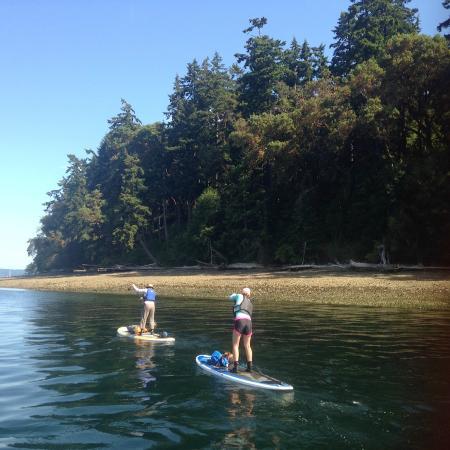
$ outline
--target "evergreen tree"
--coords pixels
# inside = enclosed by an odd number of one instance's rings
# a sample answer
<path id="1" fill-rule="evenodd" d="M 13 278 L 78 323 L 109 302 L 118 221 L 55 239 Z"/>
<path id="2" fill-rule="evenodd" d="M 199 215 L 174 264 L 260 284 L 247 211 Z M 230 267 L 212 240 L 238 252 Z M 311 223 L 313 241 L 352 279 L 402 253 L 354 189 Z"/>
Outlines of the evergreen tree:
<path id="1" fill-rule="evenodd" d="M 333 72 L 339 75 L 347 75 L 356 65 L 373 57 L 378 58 L 383 55 L 386 43 L 392 37 L 398 34 L 419 32 L 418 20 L 416 16 L 417 10 L 406 7 L 410 0 L 352 0 L 347 12 L 342 12 L 337 26 L 334 30 L 335 36 L 335 42 L 330 46 L 335 49 L 331 64 Z"/>
<path id="2" fill-rule="evenodd" d="M 142 245 L 152 263 L 157 261 L 150 252 L 145 244 L 143 237 L 149 224 L 150 211 L 148 207 L 144 205 L 141 198 L 143 193 L 146 189 L 143 176 L 144 172 L 142 168 L 138 157 L 125 152 L 122 154 L 121 185 L 120 193 L 116 202 L 113 207 L 114 212 L 113 219 L 113 230 L 112 232 L 113 244 L 118 245 L 126 252 L 133 250 L 138 242 Z"/>
<path id="3" fill-rule="evenodd" d="M 172 201 L 172 187 L 173 181 L 170 174 L 171 158 L 171 153 L 167 151 L 165 126 L 161 123 L 156 123 L 141 128 L 130 143 L 129 148 L 130 154 L 135 155 L 139 158 L 143 172 L 143 184 L 146 189 L 140 189 L 142 201 L 149 208 L 153 222 L 153 226 L 149 226 L 149 232 L 155 232 L 159 238 L 167 241 L 169 237 L 168 228 L 168 218 L 167 211 L 169 203 Z"/>
<path id="4" fill-rule="evenodd" d="M 284 41 L 273 39 L 266 35 L 251 36 L 247 41 L 245 46 L 246 50 L 246 54 L 236 54 L 237 62 L 243 64 L 244 72 L 238 81 L 241 106 L 243 113 L 247 116 L 269 110 L 277 100 L 276 85 L 285 78 L 286 67 L 284 63 L 284 55 L 283 51 Z M 250 19 L 251 24 L 257 23 L 258 32 L 267 21 L 262 19 Z M 243 31 L 245 33 L 253 31 L 255 25 Z"/>
<path id="5" fill-rule="evenodd" d="M 321 45 L 317 47 L 310 47 L 306 39 L 301 48 L 294 37 L 291 43 L 290 48 L 284 51 L 284 59 L 286 67 L 285 75 L 283 81 L 289 86 L 295 88 L 313 80 L 319 79 L 323 77 L 328 69 L 328 63 L 327 58 L 324 53 L 325 46 Z"/>
<path id="6" fill-rule="evenodd" d="M 407 8 L 407 0 L 353 0 L 349 10 L 341 16 L 336 32 L 333 68 L 339 77 L 329 71 L 323 45 L 316 47 L 293 40 L 286 50 L 283 43 L 261 33 L 267 19 L 252 19 L 245 33 L 257 32 L 247 42 L 245 54 L 236 55 L 243 68 L 235 65 L 228 71 L 217 54 L 199 64 L 195 60 L 188 65 L 186 75 L 176 77 L 167 112 L 167 122 L 142 126 L 131 106 L 123 100 L 119 114 L 108 121 L 110 128 L 96 152 L 88 151 L 89 158 L 80 159 L 70 154 L 67 173 L 51 193 L 38 235 L 29 241 L 29 253 L 34 258 L 29 270 L 44 271 L 71 267 L 83 263 L 120 263 L 157 261 L 172 264 L 190 264 L 196 261 L 258 261 L 264 263 L 294 263 L 344 261 L 354 258 L 380 263 L 380 247 L 386 250 L 393 262 L 449 263 L 450 216 L 448 211 L 450 160 L 449 110 L 450 51 L 444 38 L 418 35 L 415 10 Z"/>
<path id="7" fill-rule="evenodd" d="M 329 70 L 328 65 L 328 59 L 325 54 L 325 46 L 326 45 L 322 44 L 317 47 L 311 47 L 312 55 L 312 66 L 313 70 L 312 77 L 313 79 L 318 80 L 328 75 Z"/>
<path id="8" fill-rule="evenodd" d="M 442 30 L 450 27 L 450 18 L 448 18 L 448 19 L 440 23 L 437 28 L 439 32 L 442 32 Z M 450 9 L 450 0 L 443 0 L 442 4 L 445 9 Z M 445 34 L 444 36 L 449 44 L 450 46 L 450 34 Z"/>
<path id="9" fill-rule="evenodd" d="M 171 166 L 169 170 L 171 179 L 176 180 L 176 184 L 172 188 L 172 194 L 176 201 L 179 216 L 181 212 L 181 208 L 185 206 L 186 217 L 189 222 L 191 211 L 195 201 L 206 187 L 216 185 L 225 168 L 227 159 L 227 136 L 232 125 L 236 103 L 235 85 L 230 76 L 223 66 L 220 57 L 216 54 L 212 60 L 206 59 L 200 66 L 195 60 L 189 64 L 186 77 L 175 79 L 174 91 L 171 96 L 167 116 L 169 120 L 167 129 L 168 143 L 168 149 L 171 154 Z"/>
<path id="10" fill-rule="evenodd" d="M 88 185 L 91 190 L 97 189 L 101 192 L 104 202 L 102 211 L 105 217 L 102 229 L 103 242 L 98 247 L 99 255 L 103 255 L 105 262 L 111 261 L 112 252 L 109 250 L 120 243 L 125 244 L 124 239 L 117 239 L 117 224 L 122 222 L 121 213 L 117 207 L 120 197 L 123 193 L 123 171 L 126 166 L 129 144 L 141 127 L 140 120 L 136 117 L 133 109 L 129 103 L 122 99 L 121 113 L 108 120 L 110 127 L 109 131 L 102 141 L 97 153 L 91 152 L 91 160 L 87 171 Z M 132 248 L 131 244 L 121 246 L 122 250 Z"/>
<path id="11" fill-rule="evenodd" d="M 98 190 L 90 191 L 87 186 L 86 172 L 87 161 L 68 154 L 69 166 L 66 171 L 66 175 L 59 183 L 60 188 L 48 193 L 51 198 L 46 204 L 46 214 L 41 220 L 41 232 L 38 237 L 30 241 L 30 246 L 29 250 L 31 254 L 41 253 L 35 262 L 37 270 L 47 270 L 58 267 L 72 267 L 82 263 L 92 261 L 91 243 L 101 238 L 101 225 L 104 220 L 101 209 L 104 203 L 101 194 Z"/>
<path id="12" fill-rule="evenodd" d="M 448 131 L 448 119 L 450 115 L 450 52 L 444 39 L 439 36 L 432 38 L 421 35 L 402 35 L 395 38 L 388 44 L 386 58 L 382 63 L 385 73 L 381 92 L 382 92 L 384 122 L 389 150 L 387 154 L 395 171 L 395 180 L 393 184 L 396 208 L 391 217 L 392 246 L 396 256 L 415 262 L 428 262 L 438 260 L 442 248 L 450 248 L 449 230 L 450 218 L 448 210 L 450 161 L 449 156 L 450 141 Z"/>
<path id="13" fill-rule="evenodd" d="M 121 151 L 127 146 L 140 127 L 141 123 L 130 104 L 121 98 L 121 112 L 117 115 L 108 120 L 109 127 L 109 131 L 102 141 L 97 153 L 90 151 L 91 158 L 91 162 L 88 169 L 88 176 L 91 188 L 98 185 L 101 187 L 103 194 L 117 195 L 118 185 L 117 168 L 113 169 L 115 164 Z"/>
<path id="14" fill-rule="evenodd" d="M 289 87 L 296 87 L 312 80 L 313 76 L 312 57 L 312 50 L 305 39 L 304 43 L 300 47 L 295 38 L 291 42 L 290 48 L 284 52 L 284 61 L 286 65 L 286 68 L 284 76 L 284 80 Z"/>

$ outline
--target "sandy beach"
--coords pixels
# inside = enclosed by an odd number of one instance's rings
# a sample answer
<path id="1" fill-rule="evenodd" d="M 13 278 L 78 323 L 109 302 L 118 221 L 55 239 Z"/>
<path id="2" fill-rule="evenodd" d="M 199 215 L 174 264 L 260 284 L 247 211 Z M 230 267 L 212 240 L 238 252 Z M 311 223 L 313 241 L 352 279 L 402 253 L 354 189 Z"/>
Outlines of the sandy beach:
<path id="1" fill-rule="evenodd" d="M 6 278 L 0 279 L 0 288 L 19 288 L 49 291 L 112 293 L 123 294 L 131 292 L 130 287 L 132 283 L 142 287 L 148 282 L 154 283 L 158 295 L 180 298 L 223 298 L 245 286 L 251 287 L 255 298 L 274 301 L 289 301 L 328 304 L 426 308 L 450 306 L 450 273 L 446 271 L 422 271 L 391 273 L 322 271 L 312 270 L 297 272 L 257 271 L 207 271 L 166 269 L 167 270 L 93 274 L 81 274 Z"/>

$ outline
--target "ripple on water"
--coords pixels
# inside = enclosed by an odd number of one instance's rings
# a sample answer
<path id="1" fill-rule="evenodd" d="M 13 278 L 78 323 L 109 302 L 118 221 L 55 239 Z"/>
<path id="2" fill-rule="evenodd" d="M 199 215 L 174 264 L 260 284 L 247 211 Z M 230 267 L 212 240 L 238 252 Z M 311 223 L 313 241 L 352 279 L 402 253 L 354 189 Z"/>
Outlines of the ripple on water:
<path id="1" fill-rule="evenodd" d="M 115 331 L 119 325 L 137 322 L 140 308 L 133 296 L 98 296 L 34 293 L 14 293 L 14 298 L 0 292 L 0 325 L 18 331 L 6 335 L 0 345 L 0 421 L 0 445 L 46 448 L 56 447 L 159 448 L 163 447 L 196 448 L 369 448 L 427 448 L 442 411 L 448 409 L 450 338 L 450 311 L 411 311 L 388 309 L 277 304 L 276 312 L 268 303 L 258 304 L 255 311 L 253 344 L 255 364 L 272 375 L 294 385 L 295 393 L 283 395 L 238 388 L 198 371 L 193 359 L 196 354 L 230 348 L 232 320 L 227 302 L 163 299 L 158 303 L 157 321 L 177 337 L 174 346 L 139 345 L 132 341 L 117 339 Z"/>

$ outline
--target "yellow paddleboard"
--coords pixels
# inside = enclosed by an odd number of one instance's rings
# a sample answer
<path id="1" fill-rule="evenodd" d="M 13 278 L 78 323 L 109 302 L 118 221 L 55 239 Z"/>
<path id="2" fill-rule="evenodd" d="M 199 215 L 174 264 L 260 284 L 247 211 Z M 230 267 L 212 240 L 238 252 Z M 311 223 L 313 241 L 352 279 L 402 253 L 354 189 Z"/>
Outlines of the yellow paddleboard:
<path id="1" fill-rule="evenodd" d="M 144 333 L 140 335 L 135 334 L 131 332 L 132 328 L 127 326 L 122 326 L 117 329 L 117 334 L 122 337 L 127 337 L 133 339 L 142 341 L 161 342 L 175 342 L 175 338 L 166 334 L 168 333 Z"/>

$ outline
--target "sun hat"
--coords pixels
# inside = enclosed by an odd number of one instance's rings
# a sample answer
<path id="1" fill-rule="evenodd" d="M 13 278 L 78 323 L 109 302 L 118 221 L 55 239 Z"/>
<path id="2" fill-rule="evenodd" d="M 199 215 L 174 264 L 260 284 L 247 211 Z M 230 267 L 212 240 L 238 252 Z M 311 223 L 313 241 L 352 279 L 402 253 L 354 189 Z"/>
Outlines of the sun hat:
<path id="1" fill-rule="evenodd" d="M 154 287 L 153 284 L 149 283 L 145 286 L 148 288 L 153 288 Z"/>

